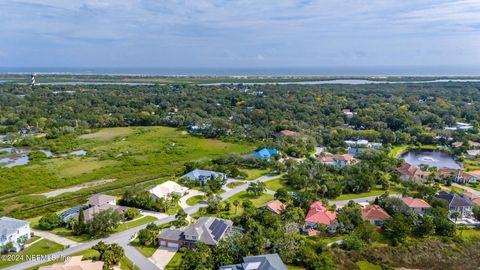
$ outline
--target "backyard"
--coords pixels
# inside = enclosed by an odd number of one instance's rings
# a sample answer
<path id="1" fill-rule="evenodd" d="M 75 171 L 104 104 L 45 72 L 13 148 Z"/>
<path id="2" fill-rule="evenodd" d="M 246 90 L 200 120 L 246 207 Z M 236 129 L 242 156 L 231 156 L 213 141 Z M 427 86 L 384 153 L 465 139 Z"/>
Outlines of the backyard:
<path id="1" fill-rule="evenodd" d="M 41 239 L 30 246 L 19 252 L 15 254 L 15 260 L 0 260 L 0 268 L 2 268 L 23 262 L 27 257 L 25 256 L 32 255 L 45 255 L 53 253 L 59 251 L 63 250 L 64 247 L 61 245 L 53 242 L 46 239 Z"/>

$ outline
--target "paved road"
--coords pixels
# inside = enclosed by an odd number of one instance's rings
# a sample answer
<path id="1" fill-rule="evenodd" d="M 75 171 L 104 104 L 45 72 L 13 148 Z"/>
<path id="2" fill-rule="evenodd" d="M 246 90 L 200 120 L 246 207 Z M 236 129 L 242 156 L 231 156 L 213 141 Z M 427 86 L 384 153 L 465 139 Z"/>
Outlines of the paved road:
<path id="1" fill-rule="evenodd" d="M 136 249 L 130 245 L 130 241 L 136 233 L 147 226 L 147 224 L 133 228 L 117 233 L 105 238 L 95 240 L 88 242 L 75 245 L 62 251 L 50 254 L 48 257 L 33 261 L 29 261 L 5 268 L 5 270 L 27 269 L 44 263 L 48 261 L 48 258 L 57 257 L 55 258 L 64 257 L 90 248 L 100 241 L 103 241 L 107 243 L 116 243 L 122 246 L 125 250 L 125 255 L 138 267 L 143 270 L 154 270 L 159 268 L 145 257 Z M 237 187 L 221 194 L 222 199 L 227 199 L 242 191 L 246 190 L 248 186 L 248 183 Z M 281 175 L 267 175 L 248 182 L 266 182 L 281 177 Z M 197 212 L 201 207 L 207 207 L 207 205 L 202 203 L 184 209 L 186 213 L 190 215 Z M 174 214 L 159 219 L 154 223 L 161 225 L 175 220 Z"/>
<path id="2" fill-rule="evenodd" d="M 462 185 L 456 183 L 452 183 L 452 186 L 464 189 L 465 190 L 472 193 L 477 196 L 480 196 L 480 191 L 474 189 L 470 187 Z"/>
<path id="3" fill-rule="evenodd" d="M 79 244 L 76 242 L 71 240 L 57 235 L 46 231 L 36 230 L 32 229 L 32 231 L 36 236 L 40 236 L 51 241 L 58 243 L 65 246 L 73 246 Z"/>

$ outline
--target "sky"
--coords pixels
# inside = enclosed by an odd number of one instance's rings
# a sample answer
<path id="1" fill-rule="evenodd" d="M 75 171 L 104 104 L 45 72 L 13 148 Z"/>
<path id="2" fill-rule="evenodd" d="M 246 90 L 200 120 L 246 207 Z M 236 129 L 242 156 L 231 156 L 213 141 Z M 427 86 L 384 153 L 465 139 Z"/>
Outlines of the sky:
<path id="1" fill-rule="evenodd" d="M 63 0 L 0 0 L 0 67 L 133 67 L 152 68 L 156 67 L 175 68 L 188 67 L 199 68 L 326 67 L 425 66 L 480 66 L 480 0 L 443 1 L 417 0 L 237 0 Z"/>

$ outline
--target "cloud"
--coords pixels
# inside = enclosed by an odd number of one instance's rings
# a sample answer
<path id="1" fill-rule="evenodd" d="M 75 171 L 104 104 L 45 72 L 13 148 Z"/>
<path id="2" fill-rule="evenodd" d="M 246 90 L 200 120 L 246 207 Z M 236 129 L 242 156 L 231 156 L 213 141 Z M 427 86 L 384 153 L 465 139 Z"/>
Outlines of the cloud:
<path id="1" fill-rule="evenodd" d="M 286 66 L 374 65 L 383 64 L 468 64 L 477 63 L 480 55 L 480 2 L 471 0 L 433 0 L 417 1 L 371 0 L 367 1 L 347 0 L 326 1 L 322 0 L 239 0 L 235 1 L 219 0 L 167 0 L 163 1 L 145 0 L 78 0 L 74 1 L 54 0 L 5 0 L 0 2 L 0 30 L 1 34 L 0 51 L 10 52 L 3 57 L 1 65 L 27 65 L 38 66 L 42 64 L 107 66 L 111 65 L 214 66 L 252 66 L 259 65 Z"/>

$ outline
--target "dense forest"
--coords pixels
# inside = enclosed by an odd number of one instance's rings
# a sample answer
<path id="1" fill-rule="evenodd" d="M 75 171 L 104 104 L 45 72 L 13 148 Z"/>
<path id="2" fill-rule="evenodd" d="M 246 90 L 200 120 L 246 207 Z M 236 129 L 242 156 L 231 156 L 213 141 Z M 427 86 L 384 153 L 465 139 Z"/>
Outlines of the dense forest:
<path id="1" fill-rule="evenodd" d="M 56 85 L 31 87 L 24 85 L 5 84 L 0 86 L 0 134 L 15 133 L 28 126 L 47 133 L 47 138 L 55 138 L 65 134 L 103 127 L 164 125 L 183 128 L 194 127 L 191 131 L 207 137 L 223 138 L 227 137 L 242 140 L 263 140 L 275 137 L 280 130 L 288 129 L 301 133 L 304 145 L 295 142 L 296 151 L 303 152 L 319 143 L 334 147 L 340 146 L 345 139 L 364 138 L 386 144 L 433 143 L 437 136 L 443 137 L 452 135 L 443 129 L 460 121 L 471 123 L 476 128 L 470 132 L 477 134 L 480 121 L 480 83 L 446 83 L 339 85 L 236 85 L 208 86 L 188 85 L 119 86 L 109 85 L 76 86 Z M 353 115 L 344 115 L 342 109 L 350 109 Z M 463 132 L 454 132 L 454 136 L 462 136 Z M 294 138 L 284 138 L 287 144 Z"/>

